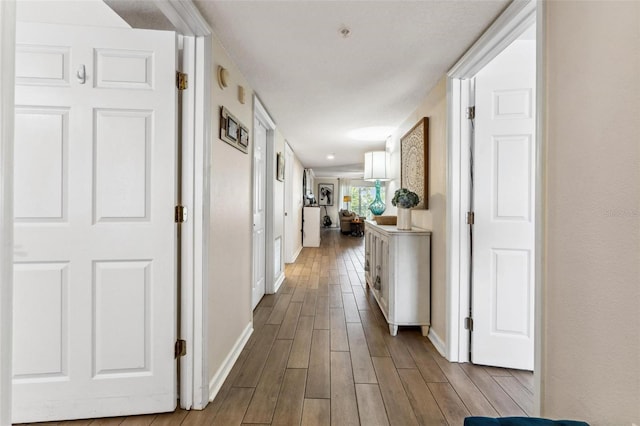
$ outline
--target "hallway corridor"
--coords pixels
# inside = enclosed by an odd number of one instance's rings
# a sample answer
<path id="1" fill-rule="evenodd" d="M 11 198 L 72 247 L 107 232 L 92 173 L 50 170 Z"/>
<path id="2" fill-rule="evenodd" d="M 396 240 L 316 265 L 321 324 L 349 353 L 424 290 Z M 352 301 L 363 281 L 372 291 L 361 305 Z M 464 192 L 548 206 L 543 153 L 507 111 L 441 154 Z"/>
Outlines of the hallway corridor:
<path id="1" fill-rule="evenodd" d="M 363 268 L 364 238 L 343 236 L 336 230 L 324 229 L 320 248 L 304 248 L 295 264 L 287 265 L 286 280 L 278 294 L 265 296 L 253 313 L 255 332 L 217 397 L 202 415 L 212 420 L 214 425 L 254 424 L 301 425 L 462 425 L 464 417 L 469 415 L 506 416 L 525 416 L 532 411 L 533 376 L 526 372 L 450 363 L 440 356 L 429 340 L 421 336 L 419 328 L 401 327 L 397 337 L 392 337 L 375 300 L 365 289 Z"/>
<path id="2" fill-rule="evenodd" d="M 323 230 L 321 248 L 304 248 L 296 262 L 286 267 L 286 280 L 277 294 L 265 296 L 253 313 L 255 331 L 214 401 L 203 411 L 178 410 L 174 413 L 54 423 L 48 425 L 129 425 L 140 426 L 181 425 L 186 426 L 258 424 L 265 425 L 451 425 L 460 426 L 468 415 L 507 416 L 531 415 L 533 403 L 533 378 L 532 373 L 447 362 L 421 333 L 419 328 L 401 327 L 397 337 L 392 337 L 376 302 L 365 289 L 363 268 L 364 238 L 341 235 L 337 230 Z"/>

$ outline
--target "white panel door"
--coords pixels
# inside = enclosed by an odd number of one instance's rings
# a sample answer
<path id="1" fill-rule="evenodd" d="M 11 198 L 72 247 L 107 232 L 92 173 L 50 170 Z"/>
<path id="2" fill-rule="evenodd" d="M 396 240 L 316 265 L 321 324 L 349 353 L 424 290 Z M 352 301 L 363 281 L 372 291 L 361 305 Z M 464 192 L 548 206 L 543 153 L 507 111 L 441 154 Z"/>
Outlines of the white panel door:
<path id="1" fill-rule="evenodd" d="M 266 270 L 266 255 L 265 251 L 266 243 L 265 229 L 266 207 L 265 203 L 266 185 L 266 163 L 267 129 L 259 120 L 254 119 L 254 149 L 253 172 L 253 269 L 252 292 L 252 309 L 255 308 L 265 294 Z"/>
<path id="2" fill-rule="evenodd" d="M 284 255 L 286 264 L 294 261 L 296 237 L 299 231 L 296 229 L 295 216 L 295 212 L 298 207 L 297 197 L 294 205 L 294 189 L 293 174 L 294 154 L 288 144 L 285 144 L 285 156 L 284 207 Z"/>
<path id="3" fill-rule="evenodd" d="M 174 356 L 176 314 L 175 227 L 173 219 L 176 185 L 176 35 L 168 32 L 24 24 L 18 24 L 16 54 L 15 209 L 13 380 L 13 422 L 27 422 L 173 411 L 176 405 L 176 374 Z"/>
<path id="4" fill-rule="evenodd" d="M 473 193 L 475 217 L 473 244 L 473 262 L 472 301 L 473 330 L 471 343 L 472 363 L 532 370 L 534 351 L 534 283 L 535 107 L 535 41 L 516 41 L 476 76 L 476 108 L 474 158 L 474 188 Z"/>

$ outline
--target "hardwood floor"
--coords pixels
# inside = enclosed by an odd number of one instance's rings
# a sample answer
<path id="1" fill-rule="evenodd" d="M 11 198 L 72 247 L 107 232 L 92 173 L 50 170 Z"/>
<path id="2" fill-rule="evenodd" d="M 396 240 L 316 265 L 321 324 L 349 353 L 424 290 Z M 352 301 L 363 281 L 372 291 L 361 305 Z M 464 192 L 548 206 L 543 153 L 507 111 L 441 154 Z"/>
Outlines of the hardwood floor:
<path id="1" fill-rule="evenodd" d="M 185 426 L 258 424 L 273 425 L 462 425 L 464 417 L 471 415 L 502 416 L 530 416 L 533 404 L 533 375 L 529 372 L 447 362 L 417 328 L 401 327 L 396 337 L 390 336 L 387 325 L 374 299 L 365 288 L 363 268 L 364 247 L 362 238 L 343 236 L 337 231 L 323 230 L 321 248 L 304 248 L 296 262 L 286 267 L 286 280 L 277 294 L 265 296 L 253 313 L 255 331 L 214 401 L 203 411 L 179 411 L 165 414 L 53 423 L 47 425 L 103 425 L 181 425 Z"/>

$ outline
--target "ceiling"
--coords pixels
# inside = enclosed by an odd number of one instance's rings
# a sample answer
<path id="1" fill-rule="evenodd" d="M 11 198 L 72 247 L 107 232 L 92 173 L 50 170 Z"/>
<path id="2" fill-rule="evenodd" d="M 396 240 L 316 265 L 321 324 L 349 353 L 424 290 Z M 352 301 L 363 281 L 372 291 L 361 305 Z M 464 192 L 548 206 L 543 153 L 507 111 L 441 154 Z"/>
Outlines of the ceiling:
<path id="1" fill-rule="evenodd" d="M 264 1 L 226 1 L 194 0 L 195 4 L 209 23 L 229 54 L 269 111 L 272 117 L 304 166 L 313 168 L 317 176 L 342 176 L 362 173 L 363 154 L 367 151 L 384 149 L 386 139 L 393 131 L 388 129 L 369 141 L 354 140 L 348 133 L 356 129 L 375 126 L 396 128 L 416 109 L 439 80 L 507 6 L 510 0 L 384 1 Z M 346 38 L 339 31 L 346 28 L 351 32 Z M 328 160 L 326 155 L 334 153 L 336 159 Z"/>
<path id="2" fill-rule="evenodd" d="M 282 133 L 305 167 L 313 168 L 317 176 L 358 177 L 362 174 L 364 152 L 384 149 L 386 138 L 418 107 L 438 81 L 507 6 L 510 0 L 378 0 L 374 1 L 310 0 L 193 0 L 233 60 L 267 108 Z M 69 23 L 79 20 L 95 25 L 115 26 L 130 25 L 136 28 L 173 29 L 159 9 L 160 2 L 145 0 L 85 0 L 81 2 L 27 0 L 18 2 L 20 19 L 27 21 Z M 349 135 L 352 130 L 380 125 L 389 128 L 370 141 L 358 141 Z M 339 32 L 345 27 L 351 32 L 346 38 Z M 334 154 L 336 159 L 328 160 L 327 154 Z"/>

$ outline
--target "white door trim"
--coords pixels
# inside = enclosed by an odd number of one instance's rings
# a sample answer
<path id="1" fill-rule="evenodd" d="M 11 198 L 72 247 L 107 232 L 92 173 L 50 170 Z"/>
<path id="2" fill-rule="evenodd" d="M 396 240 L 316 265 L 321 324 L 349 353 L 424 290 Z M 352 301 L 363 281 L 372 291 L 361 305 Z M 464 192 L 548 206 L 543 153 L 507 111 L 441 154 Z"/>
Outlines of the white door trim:
<path id="1" fill-rule="evenodd" d="M 511 2 L 503 13 L 447 74 L 448 134 L 448 143 L 447 224 L 448 245 L 447 266 L 448 285 L 447 290 L 447 360 L 454 362 L 466 362 L 469 358 L 469 345 L 468 332 L 464 327 L 464 319 L 469 313 L 469 252 L 470 244 L 465 214 L 469 207 L 470 187 L 468 176 L 470 133 L 465 113 L 469 96 L 469 80 L 507 46 L 516 39 L 533 23 L 537 22 L 537 109 L 538 116 L 536 128 L 537 133 L 536 172 L 536 254 L 536 306 L 535 319 L 536 323 L 535 356 L 535 413 L 540 413 L 541 390 L 540 386 L 541 368 L 541 309 L 542 267 L 541 263 L 543 226 L 542 217 L 542 151 L 544 106 L 543 91 L 544 54 L 543 31 L 543 7 L 535 0 Z"/>
<path id="2" fill-rule="evenodd" d="M 176 32 L 184 36 L 182 67 L 189 77 L 189 85 L 183 96 L 182 152 L 183 156 L 182 173 L 183 204 L 188 209 L 188 218 L 182 229 L 182 286 L 181 325 L 180 336 L 187 341 L 187 354 L 180 361 L 181 376 L 179 385 L 180 393 L 180 409 L 204 409 L 209 401 L 209 382 L 207 364 L 207 297 L 210 198 L 209 193 L 211 170 L 210 154 L 211 146 L 211 126 L 210 113 L 211 109 L 210 80 L 212 64 L 211 38 L 212 30 L 193 3 L 158 0 L 155 5 L 175 27 Z"/>
<path id="3" fill-rule="evenodd" d="M 194 113 L 195 143 L 193 151 L 193 204 L 192 208 L 193 230 L 193 269 L 192 306 L 193 329 L 189 335 L 193 342 L 191 346 L 193 355 L 192 362 L 193 392 L 192 409 L 204 409 L 209 402 L 209 375 L 207 365 L 207 344 L 208 328 L 207 324 L 209 253 L 210 186 L 211 170 L 211 122 L 210 118 L 211 104 L 210 88 L 212 71 L 212 58 L 211 35 L 195 37 L 196 47 L 195 51 L 196 69 L 194 81 L 195 105 Z M 184 402 L 187 407 L 189 401 Z"/>
<path id="4" fill-rule="evenodd" d="M 13 154 L 14 101 L 15 81 L 14 75 L 15 61 L 15 1 L 0 1 L 0 422 L 0 426 L 11 426 L 12 408 L 12 291 L 13 265 Z"/>
<path id="5" fill-rule="evenodd" d="M 283 252 L 283 263 L 293 263 L 296 257 L 294 248 L 294 244 L 296 232 L 296 227 L 293 221 L 294 216 L 293 213 L 298 207 L 294 201 L 293 196 L 294 191 L 292 175 L 293 176 L 294 154 L 289 144 L 285 140 L 284 149 L 285 160 L 284 203 L 284 212 L 285 212 L 283 232 L 284 247 Z"/>
<path id="6" fill-rule="evenodd" d="M 544 240 L 545 226 L 545 174 L 544 154 L 547 150 L 546 143 L 546 106 L 547 102 L 546 91 L 546 74 L 547 64 L 545 51 L 546 41 L 546 2 L 541 1 L 537 3 L 536 14 L 536 121 L 535 184 L 537 189 L 535 195 L 535 285 L 534 295 L 535 299 L 534 314 L 534 404 L 533 411 L 534 415 L 540 415 L 543 409 L 542 404 L 544 393 L 542 382 L 544 344 L 543 333 L 543 290 L 545 285 L 543 271 L 543 260 L 546 256 Z"/>
<path id="7" fill-rule="evenodd" d="M 193 151 L 195 147 L 194 120 L 194 92 L 188 89 L 182 92 L 181 127 L 182 137 L 181 141 L 182 157 L 182 197 L 179 201 L 182 205 L 187 206 L 187 221 L 181 225 L 181 287 L 181 305 L 194 306 L 193 296 L 195 279 L 194 260 L 194 228 L 196 219 L 189 217 L 194 205 L 194 186 L 191 178 L 194 174 Z M 194 324 L 193 317 L 186 309 L 181 309 L 179 313 L 180 317 L 178 333 L 178 338 L 187 340 L 187 354 L 179 360 L 180 372 L 179 382 L 180 408 L 189 408 L 193 400 L 193 373 L 194 355 L 193 346 L 194 342 L 193 335 Z M 195 74 L 195 38 L 183 35 L 180 62 L 180 71 L 190 76 Z"/>
<path id="8" fill-rule="evenodd" d="M 451 69 L 448 73 L 447 84 L 447 98 L 449 122 L 448 137 L 448 180 L 447 233 L 449 238 L 447 274 L 450 282 L 447 288 L 448 319 L 447 342 L 447 358 L 452 362 L 468 362 L 468 332 L 464 328 L 464 319 L 469 313 L 469 287 L 468 282 L 469 260 L 469 238 L 465 215 L 469 208 L 470 186 L 468 177 L 469 163 L 469 125 L 465 115 L 469 93 L 469 80 L 507 46 L 521 35 L 535 20 L 536 2 L 532 0 L 512 3 L 494 23 Z"/>
<path id="9" fill-rule="evenodd" d="M 199 11 L 191 1 L 159 0 L 155 0 L 154 4 L 174 26 L 177 33 L 186 36 L 207 36 L 211 35 L 212 31 L 206 20 L 202 16 Z"/>
<path id="10" fill-rule="evenodd" d="M 263 105 L 258 96 L 254 94 L 254 117 L 262 123 L 267 130 L 266 159 L 265 157 L 266 167 L 265 220 L 265 270 L 265 294 L 273 294 L 277 290 L 275 287 L 276 282 L 282 282 L 279 278 L 274 277 L 274 252 L 273 248 L 274 240 L 274 209 L 273 200 L 275 173 L 275 133 L 276 125 Z"/>

